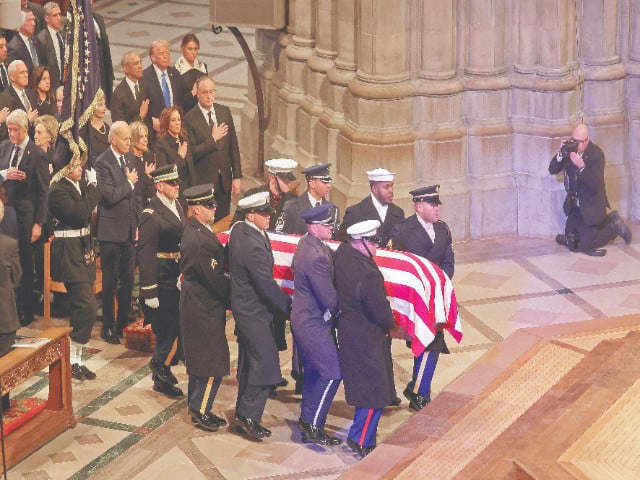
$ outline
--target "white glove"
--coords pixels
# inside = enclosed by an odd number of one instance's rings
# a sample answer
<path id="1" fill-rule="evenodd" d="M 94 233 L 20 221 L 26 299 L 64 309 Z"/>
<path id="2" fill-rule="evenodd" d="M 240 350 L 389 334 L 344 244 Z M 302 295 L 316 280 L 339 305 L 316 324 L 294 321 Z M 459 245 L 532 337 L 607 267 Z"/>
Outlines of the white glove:
<path id="1" fill-rule="evenodd" d="M 325 322 L 329 322 L 331 320 L 332 316 L 332 315 L 329 309 L 328 309 L 324 312 L 323 317 L 323 318 Z"/>
<path id="2" fill-rule="evenodd" d="M 91 168 L 88 168 L 85 173 L 86 175 L 86 179 L 88 184 L 95 183 L 97 183 L 97 174 L 95 170 Z"/>
<path id="3" fill-rule="evenodd" d="M 159 299 L 156 297 L 153 298 L 145 299 L 145 305 L 151 308 L 156 309 L 159 307 Z"/>

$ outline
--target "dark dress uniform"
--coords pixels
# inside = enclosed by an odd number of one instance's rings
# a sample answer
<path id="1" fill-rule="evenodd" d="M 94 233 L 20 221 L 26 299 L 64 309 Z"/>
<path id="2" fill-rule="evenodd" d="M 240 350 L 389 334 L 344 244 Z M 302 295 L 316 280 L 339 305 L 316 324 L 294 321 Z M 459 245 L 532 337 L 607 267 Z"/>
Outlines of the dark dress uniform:
<path id="1" fill-rule="evenodd" d="M 452 235 L 446 223 L 439 221 L 433 223 L 435 235 L 433 242 L 418 218 L 416 213 L 403 222 L 397 225 L 392 234 L 392 240 L 394 249 L 415 254 L 425 258 L 438 266 L 452 279 L 454 273 L 454 253 L 452 245 Z M 437 330 L 433 341 L 428 345 L 423 353 L 414 359 L 414 365 L 412 379 L 405 389 L 404 394 L 410 401 L 410 409 L 419 410 L 431 401 L 431 384 L 440 353 L 450 354 L 442 330 Z M 428 201 L 438 205 L 441 203 L 437 194 L 438 188 L 433 186 L 419 189 L 410 192 L 414 197 L 414 201 Z"/>
<path id="2" fill-rule="evenodd" d="M 355 407 L 354 421 L 348 435 L 348 443 L 370 448 L 375 446 L 377 425 L 383 409 L 391 403 L 394 388 L 392 364 L 388 349 L 387 333 L 395 324 L 390 305 L 386 297 L 383 277 L 373 260 L 355 249 L 348 243 L 341 243 L 334 255 L 335 281 L 340 313 L 337 331 L 340 364 L 347 403 Z"/>
<path id="3" fill-rule="evenodd" d="M 383 222 L 379 214 L 374 205 L 373 200 L 371 195 L 370 195 L 358 203 L 347 208 L 341 224 L 337 239 L 343 242 L 346 238 L 346 231 L 348 227 L 356 223 L 366 220 L 377 220 L 381 222 L 381 226 L 378 230 L 378 236 L 380 240 L 379 246 L 383 248 L 396 248 L 388 245 L 394 226 L 405 219 L 404 211 L 398 206 L 392 203 L 388 204 L 387 214 Z"/>
<path id="4" fill-rule="evenodd" d="M 340 384 L 341 376 L 338 354 L 332 329 L 332 316 L 337 316 L 337 294 L 333 282 L 334 271 L 332 253 L 322 240 L 309 233 L 301 238 L 293 258 L 292 266 L 295 284 L 295 293 L 292 304 L 291 321 L 292 331 L 298 347 L 305 373 L 302 394 L 300 424 L 303 434 L 303 442 L 312 441 L 324 444 L 339 444 L 339 440 L 328 436 L 323 432 L 329 408 Z M 328 209 L 321 206 L 304 213 L 311 217 L 328 213 Z"/>
<path id="5" fill-rule="evenodd" d="M 137 252 L 140 269 L 140 292 L 143 300 L 158 298 L 159 308 L 151 308 L 142 301 L 145 323 L 151 323 L 156 339 L 155 351 L 150 363 L 150 367 L 154 375 L 154 389 L 170 396 L 182 396 L 182 390 L 171 386 L 177 382 L 168 368 L 177 361 L 179 342 L 179 305 L 180 293 L 176 285 L 179 274 L 179 251 L 185 217 L 179 202 L 175 202 L 179 217 L 162 202 L 158 195 L 151 199 L 149 207 L 143 210 L 139 223 L 139 240 Z M 163 174 L 163 169 L 157 169 L 153 172 L 156 179 Z M 177 170 L 174 177 L 177 181 Z"/>
<path id="6" fill-rule="evenodd" d="M 236 416 L 245 426 L 260 422 L 271 386 L 281 381 L 278 352 L 271 329 L 273 311 L 288 312 L 291 300 L 279 287 L 273 277 L 274 261 L 270 242 L 265 233 L 247 222 L 239 222 L 233 226 L 230 234 L 229 245 L 231 280 L 231 305 L 236 323 L 239 348 L 238 355 L 238 395 L 236 405 Z M 239 201 L 239 206 L 250 205 L 252 198 L 262 195 L 257 194 Z M 264 202 L 268 210 L 268 195 L 264 195 Z"/>
<path id="7" fill-rule="evenodd" d="M 54 238 L 51 248 L 51 276 L 54 281 L 63 282 L 68 292 L 70 323 L 73 329 L 70 335 L 71 340 L 80 344 L 87 344 L 97 315 L 97 305 L 93 288 L 95 277 L 95 263 L 93 253 L 92 237 L 90 231 L 92 213 L 97 205 L 100 197 L 97 187 L 82 180 L 78 183 L 79 189 L 66 177 L 51 185 L 48 198 L 48 210 L 54 218 Z"/>
<path id="8" fill-rule="evenodd" d="M 225 332 L 226 310 L 229 302 L 230 286 L 224 271 L 225 263 L 224 250 L 216 235 L 211 229 L 192 217 L 185 226 L 180 247 L 181 256 L 180 265 L 182 280 L 180 295 L 180 330 L 189 382 L 189 409 L 199 415 L 209 414 L 222 378 L 230 373 L 230 354 Z"/>

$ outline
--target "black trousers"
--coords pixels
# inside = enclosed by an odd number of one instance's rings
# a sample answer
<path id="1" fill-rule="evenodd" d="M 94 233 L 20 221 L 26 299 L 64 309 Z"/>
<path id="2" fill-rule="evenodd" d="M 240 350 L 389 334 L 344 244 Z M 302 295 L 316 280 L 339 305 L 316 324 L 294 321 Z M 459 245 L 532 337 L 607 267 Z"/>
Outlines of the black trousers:
<path id="1" fill-rule="evenodd" d="M 34 286 L 34 245 L 31 241 L 31 226 L 27 226 L 23 222 L 19 222 L 19 236 L 18 240 L 19 250 L 19 257 L 22 270 L 22 275 L 18 289 L 17 296 L 17 307 L 20 319 L 22 325 L 27 325 L 33 321 L 35 309 Z"/>
<path id="2" fill-rule="evenodd" d="M 69 283 L 65 282 L 65 287 L 68 293 L 70 324 L 73 329 L 70 335 L 71 340 L 80 344 L 85 344 L 89 341 L 93 327 L 95 323 L 97 314 L 97 304 L 94 292 L 90 282 L 77 282 Z"/>
<path id="3" fill-rule="evenodd" d="M 114 296 L 117 288 L 118 314 L 117 325 L 124 328 L 129 322 L 129 315 L 131 308 L 131 301 L 135 263 L 135 249 L 132 242 L 121 243 L 117 242 L 100 242 L 100 251 L 102 274 L 102 306 L 103 328 L 113 328 L 116 323 L 114 316 Z"/>
<path id="4" fill-rule="evenodd" d="M 223 185 L 222 179 L 221 175 L 218 175 L 218 178 L 214 188 L 214 198 L 217 204 L 214 220 L 216 222 L 230 214 L 231 198 L 231 191 L 225 189 Z"/>
<path id="5" fill-rule="evenodd" d="M 572 207 L 566 221 L 565 230 L 565 235 L 573 234 L 577 236 L 578 242 L 578 248 L 582 251 L 591 251 L 603 247 L 610 241 L 616 238 L 617 234 L 615 230 L 609 225 L 607 218 L 599 225 L 592 226 L 586 225 L 583 218 L 579 207 Z"/>
<path id="6" fill-rule="evenodd" d="M 238 340 L 238 369 L 237 373 L 238 385 L 238 394 L 236 404 L 236 414 L 253 419 L 258 422 L 260 422 L 264 411 L 269 394 L 271 389 L 271 385 L 253 385 L 249 384 L 249 369 L 250 363 L 248 359 L 245 345 L 239 335 Z"/>

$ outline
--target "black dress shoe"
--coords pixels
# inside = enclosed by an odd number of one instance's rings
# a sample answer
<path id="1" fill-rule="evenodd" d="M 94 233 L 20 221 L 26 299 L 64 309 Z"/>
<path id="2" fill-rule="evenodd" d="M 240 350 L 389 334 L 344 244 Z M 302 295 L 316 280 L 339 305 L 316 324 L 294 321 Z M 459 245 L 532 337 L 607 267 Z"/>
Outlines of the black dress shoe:
<path id="1" fill-rule="evenodd" d="M 82 371 L 84 374 L 86 380 L 93 380 L 97 378 L 96 374 L 90 370 L 89 370 L 84 364 L 79 367 Z"/>
<path id="2" fill-rule="evenodd" d="M 316 442 L 319 430 L 318 428 L 305 421 L 301 418 L 299 418 L 298 422 L 297 422 L 302 434 L 302 443 L 314 443 Z"/>
<path id="3" fill-rule="evenodd" d="M 83 370 L 79 364 L 76 363 L 72 364 L 71 369 L 72 378 L 76 380 L 83 381 L 87 379 Z"/>
<path id="4" fill-rule="evenodd" d="M 361 458 L 363 458 L 373 451 L 375 449 L 375 445 L 373 446 L 363 446 L 358 444 L 351 439 L 347 438 L 347 444 L 351 449 L 357 455 Z"/>
<path id="5" fill-rule="evenodd" d="M 316 443 L 322 445 L 333 446 L 340 445 L 343 441 L 337 437 L 327 434 L 324 428 L 320 428 L 317 437 Z"/>
<path id="6" fill-rule="evenodd" d="M 169 367 L 163 364 L 158 362 L 152 358 L 149 364 L 150 369 L 155 376 L 158 380 L 168 384 L 175 385 L 179 382 L 177 379 L 172 373 Z"/>
<path id="7" fill-rule="evenodd" d="M 607 250 L 603 248 L 599 249 L 597 249 L 585 251 L 583 251 L 583 253 L 589 256 L 596 257 L 602 257 L 606 255 L 607 254 Z"/>
<path id="8" fill-rule="evenodd" d="M 219 427 L 223 427 L 228 425 L 227 420 L 214 414 L 212 412 L 208 412 L 208 415 L 214 420 L 215 420 L 218 426 Z"/>
<path id="9" fill-rule="evenodd" d="M 612 211 L 608 216 L 609 224 L 618 235 L 623 238 L 623 239 L 628 246 L 632 238 L 632 233 L 626 225 L 619 216 L 618 211 Z"/>
<path id="10" fill-rule="evenodd" d="M 289 383 L 288 380 L 283 377 L 282 377 L 280 382 L 279 382 L 274 386 L 279 387 L 287 387 Z"/>
<path id="11" fill-rule="evenodd" d="M 390 405 L 396 407 L 394 406 L 398 406 L 401 404 L 401 400 L 397 395 L 392 398 Z"/>
<path id="12" fill-rule="evenodd" d="M 567 234 L 569 235 L 561 234 L 557 234 L 556 237 L 556 242 L 561 245 L 566 247 L 573 252 L 579 251 L 578 245 L 577 238 L 575 234 Z"/>
<path id="13" fill-rule="evenodd" d="M 100 335 L 103 340 L 110 344 L 118 345 L 120 342 L 117 336 L 114 332 L 112 328 L 102 328 L 101 331 Z"/>
<path id="14" fill-rule="evenodd" d="M 171 384 L 156 380 L 153 386 L 153 390 L 163 394 L 171 398 L 177 398 L 183 396 L 183 391 L 179 388 Z"/>
<path id="15" fill-rule="evenodd" d="M 409 400 L 409 407 L 411 410 L 418 411 L 425 407 L 424 406 L 432 400 L 427 396 L 421 396 L 413 392 L 411 388 L 408 386 L 403 393 L 405 397 Z"/>
<path id="16" fill-rule="evenodd" d="M 263 427 L 256 421 L 250 418 L 242 416 L 236 414 L 234 418 L 236 422 L 236 430 L 240 433 L 242 433 L 249 437 L 256 439 L 261 439 L 270 436 L 271 432 L 267 429 Z"/>
<path id="17" fill-rule="evenodd" d="M 219 425 L 217 420 L 210 413 L 206 412 L 202 414 L 190 408 L 191 418 L 193 423 L 200 428 L 207 431 L 214 432 L 218 430 Z"/>

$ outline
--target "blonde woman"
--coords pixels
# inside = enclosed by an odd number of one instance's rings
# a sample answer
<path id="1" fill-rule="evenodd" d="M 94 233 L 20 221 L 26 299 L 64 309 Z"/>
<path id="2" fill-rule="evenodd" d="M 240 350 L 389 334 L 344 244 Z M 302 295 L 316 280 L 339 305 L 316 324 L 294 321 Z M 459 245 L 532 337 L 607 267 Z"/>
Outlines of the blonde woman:
<path id="1" fill-rule="evenodd" d="M 131 134 L 131 144 L 130 151 L 135 155 L 135 166 L 141 186 L 143 210 L 148 205 L 155 192 L 155 186 L 150 174 L 155 170 L 156 166 L 155 156 L 153 152 L 148 150 L 148 128 L 146 124 L 140 121 L 136 121 L 130 124 Z"/>
<path id="2" fill-rule="evenodd" d="M 53 165 L 52 163 L 54 151 L 59 129 L 59 123 L 52 115 L 44 115 L 37 118 L 34 123 L 34 143 L 40 147 L 44 151 L 47 156 L 48 168 L 51 175 L 53 172 Z"/>

